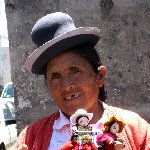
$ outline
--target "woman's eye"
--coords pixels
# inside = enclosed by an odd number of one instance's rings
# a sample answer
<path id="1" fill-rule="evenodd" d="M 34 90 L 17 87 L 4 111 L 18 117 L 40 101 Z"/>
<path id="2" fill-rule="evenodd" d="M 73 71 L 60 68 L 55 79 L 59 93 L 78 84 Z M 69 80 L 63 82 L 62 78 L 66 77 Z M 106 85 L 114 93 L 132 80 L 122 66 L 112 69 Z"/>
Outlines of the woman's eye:
<path id="1" fill-rule="evenodd" d="M 71 67 L 70 69 L 71 73 L 77 73 L 81 71 L 79 68 L 75 67 Z"/>
<path id="2" fill-rule="evenodd" d="M 53 73 L 51 77 L 51 79 L 59 79 L 61 77 L 59 73 Z"/>

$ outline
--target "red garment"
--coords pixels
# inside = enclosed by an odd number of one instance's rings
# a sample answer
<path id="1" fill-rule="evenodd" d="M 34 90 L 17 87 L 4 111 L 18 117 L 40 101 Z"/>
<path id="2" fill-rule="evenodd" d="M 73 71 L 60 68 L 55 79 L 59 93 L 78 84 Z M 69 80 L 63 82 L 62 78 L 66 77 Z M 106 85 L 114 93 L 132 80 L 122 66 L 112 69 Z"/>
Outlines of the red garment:
<path id="1" fill-rule="evenodd" d="M 102 145 L 105 141 L 105 150 L 114 150 L 114 145 L 109 143 L 111 142 L 109 141 L 114 140 L 112 141 L 116 140 L 116 136 L 115 138 L 112 134 L 108 133 L 104 133 L 102 134 L 98 134 L 96 140 L 97 138 L 97 144 L 100 145 Z"/>
<path id="2" fill-rule="evenodd" d="M 73 141 L 69 141 L 66 143 L 59 149 L 57 150 L 79 150 L 79 146 L 81 146 L 79 144 Z M 86 144 L 82 144 L 82 150 L 98 150 L 96 147 L 93 143 L 90 143 Z"/>
<path id="3" fill-rule="evenodd" d="M 146 121 L 141 118 L 135 113 L 129 111 L 114 107 L 108 106 L 108 118 L 109 118 L 114 115 L 118 118 L 124 121 L 126 125 L 125 126 L 123 130 L 118 136 L 118 137 L 124 141 L 125 146 L 124 150 L 150 150 L 150 126 Z M 52 115 L 51 116 L 40 119 L 37 121 L 33 123 L 23 130 L 18 138 L 16 143 L 14 147 L 17 150 L 17 148 L 25 143 L 28 146 L 29 150 L 48 150 L 49 143 L 52 135 L 53 125 L 54 121 L 59 117 L 59 113 L 56 113 Z"/>

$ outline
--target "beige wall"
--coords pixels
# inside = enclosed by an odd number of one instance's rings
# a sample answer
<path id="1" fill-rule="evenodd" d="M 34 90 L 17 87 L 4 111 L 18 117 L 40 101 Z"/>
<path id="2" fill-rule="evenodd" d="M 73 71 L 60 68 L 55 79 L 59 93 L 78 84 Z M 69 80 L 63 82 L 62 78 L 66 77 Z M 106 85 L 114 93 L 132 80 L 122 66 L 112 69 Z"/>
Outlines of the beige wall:
<path id="1" fill-rule="evenodd" d="M 5 85 L 6 83 L 11 81 L 10 64 L 9 47 L 8 37 L 7 32 L 7 22 L 5 12 L 5 7 L 4 0 L 0 0 L 0 83 L 1 85 Z"/>
<path id="2" fill-rule="evenodd" d="M 9 49 L 10 48 L 6 47 L 1 48 L 3 49 L 3 83 L 4 85 L 9 82 L 11 81 L 11 73 L 10 60 Z"/>
<path id="3" fill-rule="evenodd" d="M 10 63 L 9 48 L 7 47 L 1 47 L 0 52 L 1 50 L 0 55 L 0 80 L 1 78 L 0 82 L 2 83 L 0 83 L 1 85 L 5 85 L 7 83 L 11 81 L 11 72 Z"/>

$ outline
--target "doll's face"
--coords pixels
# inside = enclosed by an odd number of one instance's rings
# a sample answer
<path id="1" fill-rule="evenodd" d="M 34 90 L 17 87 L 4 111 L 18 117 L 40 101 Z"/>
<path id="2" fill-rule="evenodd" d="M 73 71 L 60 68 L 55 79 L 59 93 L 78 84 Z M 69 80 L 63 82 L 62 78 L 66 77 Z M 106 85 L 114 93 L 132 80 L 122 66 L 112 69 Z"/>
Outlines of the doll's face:
<path id="1" fill-rule="evenodd" d="M 116 121 L 110 128 L 110 133 L 115 134 L 117 134 L 119 131 L 119 125 Z"/>
<path id="2" fill-rule="evenodd" d="M 82 117 L 78 120 L 78 124 L 85 127 L 86 126 L 89 124 L 89 119 L 86 117 Z"/>

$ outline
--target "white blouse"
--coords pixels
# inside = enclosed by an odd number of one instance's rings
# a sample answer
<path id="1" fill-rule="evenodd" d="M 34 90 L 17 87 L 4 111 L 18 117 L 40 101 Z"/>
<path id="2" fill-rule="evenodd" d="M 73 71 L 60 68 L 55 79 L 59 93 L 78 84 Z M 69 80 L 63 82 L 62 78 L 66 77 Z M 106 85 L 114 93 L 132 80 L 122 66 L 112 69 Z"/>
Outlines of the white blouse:
<path id="1" fill-rule="evenodd" d="M 72 125 L 70 121 L 65 117 L 63 113 L 59 110 L 60 115 L 58 119 L 54 122 L 53 128 L 53 132 L 52 135 L 48 149 L 49 150 L 57 150 L 59 148 L 65 143 L 71 139 L 71 129 Z M 107 114 L 108 110 L 107 109 L 107 105 L 104 103 L 102 103 L 104 109 L 104 113 L 103 114 L 101 119 L 100 117 L 100 119 L 96 124 L 92 124 L 89 126 L 92 126 L 92 130 L 95 132 L 101 132 L 102 126 L 105 121 L 107 118 Z"/>

